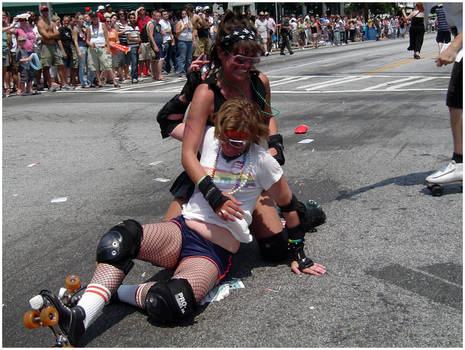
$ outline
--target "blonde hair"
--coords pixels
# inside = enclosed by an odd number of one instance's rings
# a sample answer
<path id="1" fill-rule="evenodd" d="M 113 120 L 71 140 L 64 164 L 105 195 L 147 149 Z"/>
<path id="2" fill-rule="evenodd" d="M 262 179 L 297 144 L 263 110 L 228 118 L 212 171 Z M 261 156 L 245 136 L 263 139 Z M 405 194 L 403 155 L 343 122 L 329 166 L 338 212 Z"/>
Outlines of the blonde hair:
<path id="1" fill-rule="evenodd" d="M 247 100 L 241 97 L 235 97 L 224 102 L 218 111 L 214 114 L 215 126 L 215 136 L 219 139 L 225 139 L 226 135 L 225 134 L 226 130 L 235 130 L 239 132 L 243 132 L 249 135 L 249 141 L 259 143 L 268 136 L 268 127 L 265 123 L 261 109 L 255 102 Z"/>

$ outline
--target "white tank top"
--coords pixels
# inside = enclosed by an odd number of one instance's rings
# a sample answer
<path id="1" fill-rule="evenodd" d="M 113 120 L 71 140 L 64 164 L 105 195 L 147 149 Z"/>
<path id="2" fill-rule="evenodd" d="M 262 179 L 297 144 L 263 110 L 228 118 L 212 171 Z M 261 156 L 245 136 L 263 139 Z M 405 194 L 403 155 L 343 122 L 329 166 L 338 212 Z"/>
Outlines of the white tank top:
<path id="1" fill-rule="evenodd" d="M 101 22 L 99 22 L 98 25 L 98 29 L 96 29 L 92 24 L 90 27 L 91 37 L 90 42 L 94 44 L 95 44 L 96 47 L 101 48 L 105 46 L 105 39 L 103 27 Z"/>
<path id="2" fill-rule="evenodd" d="M 178 40 L 187 41 L 192 41 L 192 23 L 190 23 L 190 29 L 185 30 L 179 34 L 178 39 Z M 190 22 L 188 15 L 187 17 L 186 15 L 185 19 L 183 18 L 179 21 L 182 21 L 181 27 L 183 28 L 188 24 L 186 23 Z"/>

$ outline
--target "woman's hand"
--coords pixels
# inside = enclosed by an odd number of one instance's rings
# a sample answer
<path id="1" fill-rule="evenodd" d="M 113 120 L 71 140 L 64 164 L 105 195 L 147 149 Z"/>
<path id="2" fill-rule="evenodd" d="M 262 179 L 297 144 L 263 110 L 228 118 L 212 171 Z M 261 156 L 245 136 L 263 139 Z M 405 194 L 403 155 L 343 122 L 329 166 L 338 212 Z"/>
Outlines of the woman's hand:
<path id="1" fill-rule="evenodd" d="M 298 262 L 296 261 L 292 261 L 291 264 L 291 268 L 293 272 L 299 275 L 303 273 L 314 275 L 323 275 L 326 271 L 326 270 L 325 266 L 321 265 L 322 264 L 315 263 L 311 266 L 306 268 L 301 271 L 298 267 Z"/>
<path id="2" fill-rule="evenodd" d="M 227 194 L 223 192 L 223 195 L 229 198 L 229 199 L 220 206 L 217 211 L 218 216 L 222 219 L 226 221 L 235 221 L 236 217 L 238 219 L 243 219 L 242 214 L 244 214 L 244 211 L 239 207 L 243 203 L 236 200 L 233 195 L 229 194 Z"/>

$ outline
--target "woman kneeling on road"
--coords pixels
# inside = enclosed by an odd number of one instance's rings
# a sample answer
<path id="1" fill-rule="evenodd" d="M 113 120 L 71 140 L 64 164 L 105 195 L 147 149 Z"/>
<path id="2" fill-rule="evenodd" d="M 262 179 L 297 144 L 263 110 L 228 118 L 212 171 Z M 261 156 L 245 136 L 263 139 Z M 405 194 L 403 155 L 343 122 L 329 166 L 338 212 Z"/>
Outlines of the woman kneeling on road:
<path id="1" fill-rule="evenodd" d="M 282 169 L 274 158 L 258 144 L 265 139 L 269 130 L 264 122 L 261 110 L 256 103 L 242 98 L 233 98 L 224 103 L 215 116 L 215 126 L 207 128 L 201 147 L 201 163 L 204 173 L 188 203 L 183 206 L 182 215 L 167 222 L 140 225 L 136 220 L 127 220 L 110 229 L 101 239 L 97 248 L 97 266 L 90 283 L 76 306 L 68 308 L 56 297 L 50 293 L 47 297 L 58 309 L 60 327 L 67 335 L 72 345 L 77 345 L 85 331 L 112 297 L 144 309 L 153 320 L 159 323 L 180 323 L 195 316 L 195 305 L 229 272 L 232 255 L 238 251 L 241 242 L 248 243 L 253 240 L 248 228 L 252 219 L 251 214 L 262 191 L 266 189 L 282 211 L 286 222 L 292 271 L 299 274 L 303 272 L 315 275 L 325 274 L 325 267 L 310 260 L 304 254 L 304 237 L 308 227 L 305 207 L 292 193 L 283 176 Z M 139 259 L 174 271 L 173 277 L 169 281 L 153 282 L 131 286 L 121 284 L 133 265 L 133 259 Z"/>

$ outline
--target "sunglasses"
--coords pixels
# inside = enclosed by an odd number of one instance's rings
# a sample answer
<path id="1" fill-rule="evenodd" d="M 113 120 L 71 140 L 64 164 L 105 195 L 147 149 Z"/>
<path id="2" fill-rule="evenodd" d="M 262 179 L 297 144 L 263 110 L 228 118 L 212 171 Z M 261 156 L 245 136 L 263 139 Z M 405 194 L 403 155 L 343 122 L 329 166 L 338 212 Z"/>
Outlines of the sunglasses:
<path id="1" fill-rule="evenodd" d="M 235 130 L 227 130 L 224 134 L 228 137 L 227 140 L 232 147 L 239 148 L 245 147 L 247 145 L 249 136 L 247 133 L 243 132 L 239 132 Z"/>
<path id="2" fill-rule="evenodd" d="M 258 56 L 251 57 L 249 56 L 238 55 L 234 55 L 227 50 L 225 48 L 225 52 L 231 56 L 236 64 L 243 65 L 247 63 L 252 66 L 258 65 L 260 62 L 260 57 Z"/>

